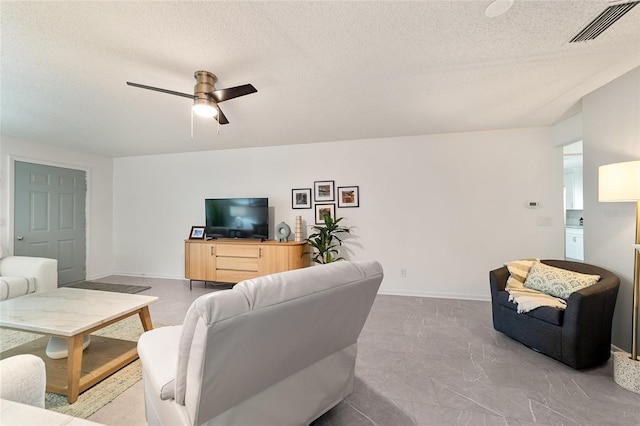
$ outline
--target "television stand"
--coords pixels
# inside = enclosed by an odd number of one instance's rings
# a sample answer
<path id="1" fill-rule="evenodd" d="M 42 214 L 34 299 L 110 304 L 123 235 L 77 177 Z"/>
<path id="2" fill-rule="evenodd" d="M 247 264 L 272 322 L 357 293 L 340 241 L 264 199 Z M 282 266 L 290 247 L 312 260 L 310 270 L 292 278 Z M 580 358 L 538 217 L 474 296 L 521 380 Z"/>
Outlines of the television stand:
<path id="1" fill-rule="evenodd" d="M 305 253 L 307 246 L 306 242 L 280 242 L 273 240 L 222 239 L 212 240 L 185 240 L 185 278 L 190 280 L 190 289 L 192 281 L 234 283 L 269 274 L 307 267 L 310 263 L 309 254 Z"/>

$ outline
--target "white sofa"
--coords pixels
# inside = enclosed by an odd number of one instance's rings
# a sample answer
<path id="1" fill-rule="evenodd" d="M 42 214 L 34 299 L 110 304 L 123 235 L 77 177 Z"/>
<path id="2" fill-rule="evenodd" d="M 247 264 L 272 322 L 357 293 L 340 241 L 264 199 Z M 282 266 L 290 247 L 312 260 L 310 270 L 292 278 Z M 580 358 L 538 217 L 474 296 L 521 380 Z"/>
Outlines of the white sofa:
<path id="1" fill-rule="evenodd" d="M 30 293 L 47 291 L 57 288 L 58 281 L 57 260 L 48 258 L 21 256 L 8 256 L 0 259 L 0 300 L 4 300 L 25 295 Z"/>
<path id="2" fill-rule="evenodd" d="M 187 312 L 183 325 L 158 328 L 145 333 L 139 338 L 138 349 L 143 369 L 146 414 L 148 425 L 257 425 L 264 426 L 307 425 L 352 393 L 358 337 L 365 322 L 383 277 L 382 266 L 377 262 L 337 262 L 257 278 L 236 284 L 232 289 L 210 293 L 195 300 Z"/>

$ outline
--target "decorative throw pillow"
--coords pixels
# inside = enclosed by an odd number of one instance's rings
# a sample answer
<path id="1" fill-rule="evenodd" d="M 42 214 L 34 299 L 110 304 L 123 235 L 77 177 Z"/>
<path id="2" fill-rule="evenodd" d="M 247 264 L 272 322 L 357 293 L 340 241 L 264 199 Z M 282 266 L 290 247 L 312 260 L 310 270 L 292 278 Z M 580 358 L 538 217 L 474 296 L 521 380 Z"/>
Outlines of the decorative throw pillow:
<path id="1" fill-rule="evenodd" d="M 525 282 L 531 267 L 536 261 L 539 261 L 539 259 L 521 259 L 506 263 L 505 265 L 509 271 L 510 275 L 507 281 L 507 288 L 512 287 L 518 288 L 523 286 Z"/>
<path id="2" fill-rule="evenodd" d="M 532 266 L 524 283 L 525 287 L 543 292 L 552 296 L 558 297 L 566 300 L 574 292 L 597 283 L 600 279 L 600 275 L 589 275 L 550 266 L 536 261 Z"/>

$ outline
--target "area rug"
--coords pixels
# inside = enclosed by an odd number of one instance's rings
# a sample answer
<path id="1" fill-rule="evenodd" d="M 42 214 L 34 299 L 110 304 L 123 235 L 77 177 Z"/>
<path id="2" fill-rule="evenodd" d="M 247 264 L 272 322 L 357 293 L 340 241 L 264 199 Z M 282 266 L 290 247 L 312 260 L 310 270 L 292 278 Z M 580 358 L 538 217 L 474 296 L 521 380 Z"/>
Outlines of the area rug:
<path id="1" fill-rule="evenodd" d="M 119 395 L 142 378 L 141 365 L 140 361 L 136 360 L 130 364 L 79 395 L 78 400 L 73 404 L 69 404 L 65 396 L 47 392 L 45 399 L 45 408 L 80 418 L 86 418 L 113 400 Z M 97 331 L 91 334 L 133 341 L 137 341 L 143 330 L 139 316 L 135 315 Z M 5 329 L 0 329 L 0 352 L 42 337 L 42 335 Z M 154 324 L 154 328 L 162 327 L 162 324 Z"/>
<path id="2" fill-rule="evenodd" d="M 128 285 L 122 284 L 115 284 L 98 282 L 86 281 L 85 281 L 63 286 L 65 287 L 105 291 L 123 293 L 134 294 L 152 288 L 149 286 Z"/>

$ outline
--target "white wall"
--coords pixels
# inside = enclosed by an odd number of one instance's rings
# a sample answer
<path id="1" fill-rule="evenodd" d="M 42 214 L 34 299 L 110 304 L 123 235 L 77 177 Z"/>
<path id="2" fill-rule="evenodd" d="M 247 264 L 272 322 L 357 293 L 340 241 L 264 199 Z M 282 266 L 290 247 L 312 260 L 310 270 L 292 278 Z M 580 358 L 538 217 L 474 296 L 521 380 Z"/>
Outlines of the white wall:
<path id="1" fill-rule="evenodd" d="M 16 160 L 82 170 L 86 171 L 88 183 L 87 200 L 87 276 L 90 279 L 110 274 L 112 270 L 112 232 L 113 190 L 112 159 L 108 158 L 10 137 L 2 135 L 0 142 L 0 256 L 13 254 L 13 164 Z"/>
<path id="2" fill-rule="evenodd" d="M 325 143 L 321 144 L 120 158 L 114 160 L 114 264 L 116 273 L 181 278 L 184 273 L 183 243 L 192 225 L 203 225 L 205 197 L 268 197 L 274 210 L 272 228 L 282 220 L 293 228 L 295 215 L 302 215 L 308 226 L 313 223 L 313 210 L 292 210 L 291 188 L 311 188 L 316 180 L 335 180 L 336 186 L 360 185 L 360 208 L 337 209 L 338 216 L 344 216 L 346 225 L 354 227 L 356 237 L 347 241 L 348 259 L 380 259 L 386 271 L 382 291 L 387 293 L 482 299 L 489 299 L 488 271 L 507 261 L 523 257 L 563 258 L 562 151 L 551 146 L 551 130 L 547 128 L 527 129 Z M 525 209 L 526 201 L 540 201 L 541 209 Z M 400 268 L 407 268 L 407 278 L 400 278 Z"/>
<path id="3" fill-rule="evenodd" d="M 629 351 L 631 346 L 632 290 L 634 259 L 634 251 L 632 245 L 635 240 L 635 203 L 598 203 L 598 167 L 607 164 L 640 159 L 640 68 L 637 68 L 583 98 L 584 174 L 584 211 L 585 261 L 608 269 L 620 276 L 621 284 L 614 317 L 612 344 Z"/>
<path id="4" fill-rule="evenodd" d="M 630 203 L 598 203 L 597 198 L 597 166 L 640 158 L 640 69 L 636 69 L 583 98 L 583 113 L 551 129 L 543 128 L 397 138 L 293 146 L 112 159 L 3 136 L 0 140 L 0 255 L 10 254 L 13 248 L 12 199 L 12 162 L 16 159 L 88 171 L 88 279 L 118 273 L 183 278 L 183 241 L 192 225 L 204 223 L 204 197 L 268 196 L 274 211 L 273 225 L 283 220 L 293 226 L 294 217 L 301 213 L 309 225 L 313 220 L 312 210 L 291 210 L 291 188 L 312 187 L 314 180 L 334 179 L 339 186 L 360 185 L 361 208 L 338 210 L 338 215 L 347 217 L 346 224 L 355 227 L 357 237 L 347 243 L 349 259 L 379 258 L 386 270 L 382 291 L 389 293 L 488 299 L 488 271 L 505 261 L 522 257 L 563 258 L 562 177 L 562 151 L 554 146 L 584 136 L 585 261 L 608 268 L 621 277 L 622 283 L 614 318 L 613 344 L 629 350 L 631 337 L 631 294 L 635 206 Z M 525 201 L 542 201 L 542 209 L 524 209 Z M 400 278 L 400 268 L 407 268 L 407 278 Z M 537 226 L 550 218 L 552 226 Z"/>
<path id="5" fill-rule="evenodd" d="M 582 113 L 579 113 L 553 126 L 552 131 L 552 139 L 551 141 L 553 146 L 558 147 L 581 141 L 583 137 L 583 122 Z"/>

